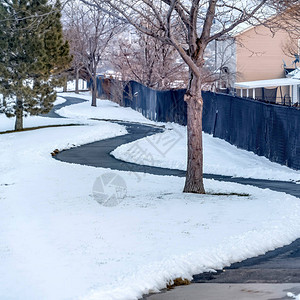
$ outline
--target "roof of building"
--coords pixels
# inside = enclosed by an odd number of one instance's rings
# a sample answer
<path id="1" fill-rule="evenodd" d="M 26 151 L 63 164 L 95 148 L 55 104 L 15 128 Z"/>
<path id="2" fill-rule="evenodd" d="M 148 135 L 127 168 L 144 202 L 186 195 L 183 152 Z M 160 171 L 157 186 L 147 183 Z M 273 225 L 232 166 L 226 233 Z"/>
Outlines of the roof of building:
<path id="1" fill-rule="evenodd" d="M 260 88 L 264 87 L 265 88 L 270 87 L 285 86 L 300 85 L 300 81 L 299 79 L 287 78 L 278 78 L 280 79 L 260 80 L 256 81 L 240 82 L 234 84 L 235 88 L 246 89 Z"/>

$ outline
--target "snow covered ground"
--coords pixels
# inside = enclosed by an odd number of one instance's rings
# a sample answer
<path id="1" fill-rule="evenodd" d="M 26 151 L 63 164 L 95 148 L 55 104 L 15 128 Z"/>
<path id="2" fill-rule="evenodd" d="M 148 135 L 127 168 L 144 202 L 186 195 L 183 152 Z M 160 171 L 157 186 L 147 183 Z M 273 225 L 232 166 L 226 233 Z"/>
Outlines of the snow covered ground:
<path id="1" fill-rule="evenodd" d="M 62 104 L 66 102 L 66 99 L 62 98 L 63 97 L 58 96 L 56 100 L 53 104 L 56 105 Z"/>
<path id="2" fill-rule="evenodd" d="M 27 128 L 39 126 L 53 125 L 70 124 L 70 120 L 68 120 L 60 119 L 59 121 L 52 118 L 48 118 L 37 116 L 29 116 L 24 118 L 24 128 Z M 5 131 L 9 131 L 14 129 L 15 122 L 15 118 L 8 118 L 3 114 L 0 113 L 0 132 Z M 67 89 L 70 91 L 75 90 L 75 80 L 67 82 Z M 82 89 L 87 89 L 87 82 L 81 79 L 79 81 L 79 88 Z M 65 102 L 66 100 L 61 97 L 57 97 L 57 99 L 54 104 L 55 105 L 61 104 Z M 56 88 L 57 92 L 62 92 L 63 88 Z M 2 98 L 2 97 L 1 93 L 0 96 L 0 102 Z M 61 95 L 68 95 L 65 93 Z M 75 123 L 77 122 L 72 122 Z"/>
<path id="3" fill-rule="evenodd" d="M 300 236 L 300 200 L 289 195 L 242 185 L 205 180 L 207 195 L 182 194 L 184 179 L 175 177 L 121 172 L 60 162 L 52 158 L 50 154 L 55 148 L 62 149 L 126 133 L 125 128 L 111 122 L 85 121 L 89 126 L 50 128 L 0 135 L 0 299 L 43 299 L 47 300 L 74 299 L 125 299 L 138 299 L 142 294 L 165 287 L 167 282 L 177 277 L 191 278 L 192 274 L 213 269 L 219 269 L 229 264 L 264 252 L 291 242 Z M 116 118 L 132 116 L 138 120 L 144 119 L 128 109 L 118 108 L 113 103 L 99 101 L 99 108 L 95 108 L 89 116 L 87 102 L 69 107 L 75 119 L 77 110 L 80 121 L 87 117 L 111 116 Z M 248 193 L 250 196 L 218 196 L 211 193 Z"/>
<path id="4" fill-rule="evenodd" d="M 27 116 L 29 117 L 24 117 L 23 121 L 24 123 L 24 128 L 28 128 L 40 126 L 53 125 L 73 124 L 81 123 L 83 122 L 78 122 L 78 119 L 74 120 L 68 119 L 62 119 L 64 118 L 58 119 L 50 118 L 39 116 Z M 0 132 L 14 130 L 15 121 L 15 117 L 9 118 L 8 118 L 3 114 L 0 113 Z M 54 104 L 55 105 L 61 104 L 65 102 L 66 101 L 63 97 L 58 97 Z"/>
<path id="5" fill-rule="evenodd" d="M 108 100 L 101 100 L 97 99 L 97 107 L 91 107 L 90 103 L 85 102 L 78 104 L 70 106 L 64 107 L 56 111 L 59 115 L 69 118 L 80 119 L 95 118 L 109 120 L 119 120 L 152 124 L 158 124 L 154 122 L 147 119 L 140 113 L 130 108 L 122 107 L 115 103 Z M 90 99 L 90 93 L 81 93 L 80 98 L 86 99 Z M 71 93 L 64 93 L 63 96 L 71 96 L 73 97 L 77 95 Z M 163 125 L 162 123 L 159 124 Z"/>

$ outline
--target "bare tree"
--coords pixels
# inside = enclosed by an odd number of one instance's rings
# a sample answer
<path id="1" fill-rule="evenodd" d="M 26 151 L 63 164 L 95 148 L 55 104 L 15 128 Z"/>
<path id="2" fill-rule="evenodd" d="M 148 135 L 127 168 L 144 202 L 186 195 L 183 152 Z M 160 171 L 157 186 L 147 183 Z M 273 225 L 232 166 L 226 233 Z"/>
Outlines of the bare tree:
<path id="1" fill-rule="evenodd" d="M 181 88 L 186 86 L 188 79 L 188 70 L 178 53 L 173 47 L 154 38 L 135 31 L 128 32 L 129 38 L 120 38 L 117 44 L 118 48 L 114 51 L 111 62 L 117 72 L 121 73 L 122 79 L 126 81 L 131 80 L 135 80 L 151 88 L 162 89 Z"/>
<path id="2" fill-rule="evenodd" d="M 148 0 L 82 0 L 81 1 L 109 14 L 119 18 L 135 27 L 138 31 L 155 38 L 174 47 L 189 68 L 189 82 L 184 99 L 187 103 L 188 119 L 188 157 L 186 179 L 184 192 L 199 193 L 205 193 L 203 182 L 203 160 L 202 137 L 202 113 L 203 107 L 202 90 L 205 83 L 205 52 L 208 44 L 217 39 L 228 37 L 242 25 L 259 24 L 265 23 L 276 10 L 281 11 L 291 4 L 299 2 L 295 0 L 285 1 L 281 0 L 275 1 L 265 0 Z M 153 24 L 151 28 L 144 25 L 149 23 Z"/>
<path id="3" fill-rule="evenodd" d="M 272 6 L 276 12 L 273 17 L 266 21 L 266 24 L 274 34 L 278 30 L 283 30 L 289 34 L 291 38 L 295 39 L 299 39 L 300 29 L 300 5 L 299 1 L 295 0 L 275 0 Z"/>
<path id="4" fill-rule="evenodd" d="M 83 43 L 82 42 L 78 36 L 78 32 L 76 27 L 75 24 L 73 26 L 69 26 L 68 28 L 64 30 L 64 35 L 67 40 L 68 40 L 70 47 L 70 53 L 73 57 L 71 67 L 72 75 L 74 71 L 75 79 L 75 93 L 79 93 L 79 83 L 80 71 L 84 69 L 84 65 L 82 61 L 81 56 L 79 53 L 82 53 L 81 48 Z"/>
<path id="5" fill-rule="evenodd" d="M 69 40 L 71 53 L 73 54 L 73 65 L 75 70 L 76 78 L 78 78 L 80 71 L 84 68 L 89 75 L 92 81 L 92 106 L 96 106 L 97 90 L 97 69 L 103 60 L 103 56 L 116 31 L 117 26 L 111 17 L 104 13 L 100 10 L 96 10 L 88 6 L 83 6 L 71 1 L 65 9 L 65 13 L 67 17 L 65 24 L 65 31 L 67 39 Z"/>
<path id="6" fill-rule="evenodd" d="M 288 56 L 289 56 L 294 59 L 293 63 L 295 63 L 295 68 L 297 63 L 299 63 L 300 47 L 300 4 L 298 4 L 285 11 L 285 15 L 284 22 L 280 23 L 280 19 L 277 23 L 277 27 L 283 27 L 283 29 L 289 33 L 289 35 L 286 41 L 282 44 L 283 52 Z"/>

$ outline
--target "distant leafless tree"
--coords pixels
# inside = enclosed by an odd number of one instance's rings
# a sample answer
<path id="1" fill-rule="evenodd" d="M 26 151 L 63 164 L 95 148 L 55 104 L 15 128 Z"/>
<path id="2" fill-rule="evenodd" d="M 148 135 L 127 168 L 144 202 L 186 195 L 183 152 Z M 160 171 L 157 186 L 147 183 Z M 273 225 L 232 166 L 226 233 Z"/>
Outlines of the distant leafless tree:
<path id="1" fill-rule="evenodd" d="M 112 39 L 118 26 L 111 17 L 99 10 L 97 10 L 89 6 L 83 5 L 80 3 L 70 1 L 70 2 L 65 8 L 66 21 L 65 22 L 65 32 L 70 44 L 70 49 L 73 56 L 73 64 L 77 77 L 81 69 L 85 69 L 89 75 L 92 81 L 92 106 L 96 106 L 97 88 L 97 69 L 101 62 L 102 62 L 105 51 Z"/>
<path id="2" fill-rule="evenodd" d="M 217 39 L 229 37 L 241 26 L 248 26 L 252 24 L 265 24 L 272 14 L 280 12 L 299 1 L 293 0 L 281 0 L 167 0 L 80 0 L 95 8 L 134 26 L 136 30 L 144 34 L 155 38 L 163 43 L 173 46 L 189 68 L 189 84 L 184 98 L 187 104 L 188 116 L 188 154 L 187 171 L 184 192 L 205 193 L 203 182 L 203 160 L 202 137 L 202 113 L 203 107 L 202 90 L 207 81 L 205 69 L 205 54 L 208 44 Z M 152 24 L 151 28 L 145 24 Z"/>
<path id="3" fill-rule="evenodd" d="M 123 80 L 135 80 L 151 88 L 162 89 L 181 88 L 186 86 L 188 79 L 188 70 L 178 53 L 173 47 L 154 38 L 140 33 L 141 32 L 129 32 L 128 34 L 129 38 L 119 39 L 115 50 L 112 57 L 112 63 L 117 71 L 121 74 Z"/>
<path id="4" fill-rule="evenodd" d="M 69 41 L 70 49 L 70 53 L 73 57 L 71 66 L 72 74 L 74 71 L 75 79 L 75 93 L 79 93 L 79 81 L 80 71 L 84 69 L 84 65 L 81 58 L 81 55 L 78 54 L 82 52 L 81 50 L 80 52 L 80 47 L 82 47 L 82 42 L 78 37 L 78 32 L 76 27 L 75 24 L 72 26 L 70 26 L 64 30 L 64 34 L 65 38 Z"/>

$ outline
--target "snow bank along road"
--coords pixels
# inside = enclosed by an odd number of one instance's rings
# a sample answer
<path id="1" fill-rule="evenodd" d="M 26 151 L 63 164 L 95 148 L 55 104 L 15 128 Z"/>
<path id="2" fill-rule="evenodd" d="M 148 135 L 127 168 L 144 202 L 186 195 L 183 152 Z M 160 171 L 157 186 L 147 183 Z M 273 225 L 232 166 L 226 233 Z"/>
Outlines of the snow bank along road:
<path id="1" fill-rule="evenodd" d="M 264 255 L 249 259 L 242 262 L 231 265 L 225 272 L 209 273 L 205 273 L 194 276 L 194 282 L 214 282 L 218 283 L 233 282 L 237 283 L 248 282 L 287 282 L 300 282 L 300 238 L 289 245 L 269 252 Z M 114 150 L 121 145 L 129 143 L 154 134 L 165 131 L 161 127 L 127 122 L 113 121 L 113 122 L 126 127 L 128 134 L 107 139 L 73 148 L 60 152 L 55 158 L 62 161 L 72 163 L 123 171 L 148 173 L 156 175 L 170 175 L 184 177 L 186 172 L 181 170 L 162 168 L 151 166 L 137 164 L 119 160 L 110 154 Z M 239 178 L 227 176 L 208 174 L 204 174 L 205 178 L 256 186 L 263 189 L 268 188 L 275 191 L 284 192 L 300 198 L 300 185 L 293 182 L 276 181 L 247 178 Z M 67 97 L 68 102 L 62 105 L 72 104 L 75 99 Z"/>

